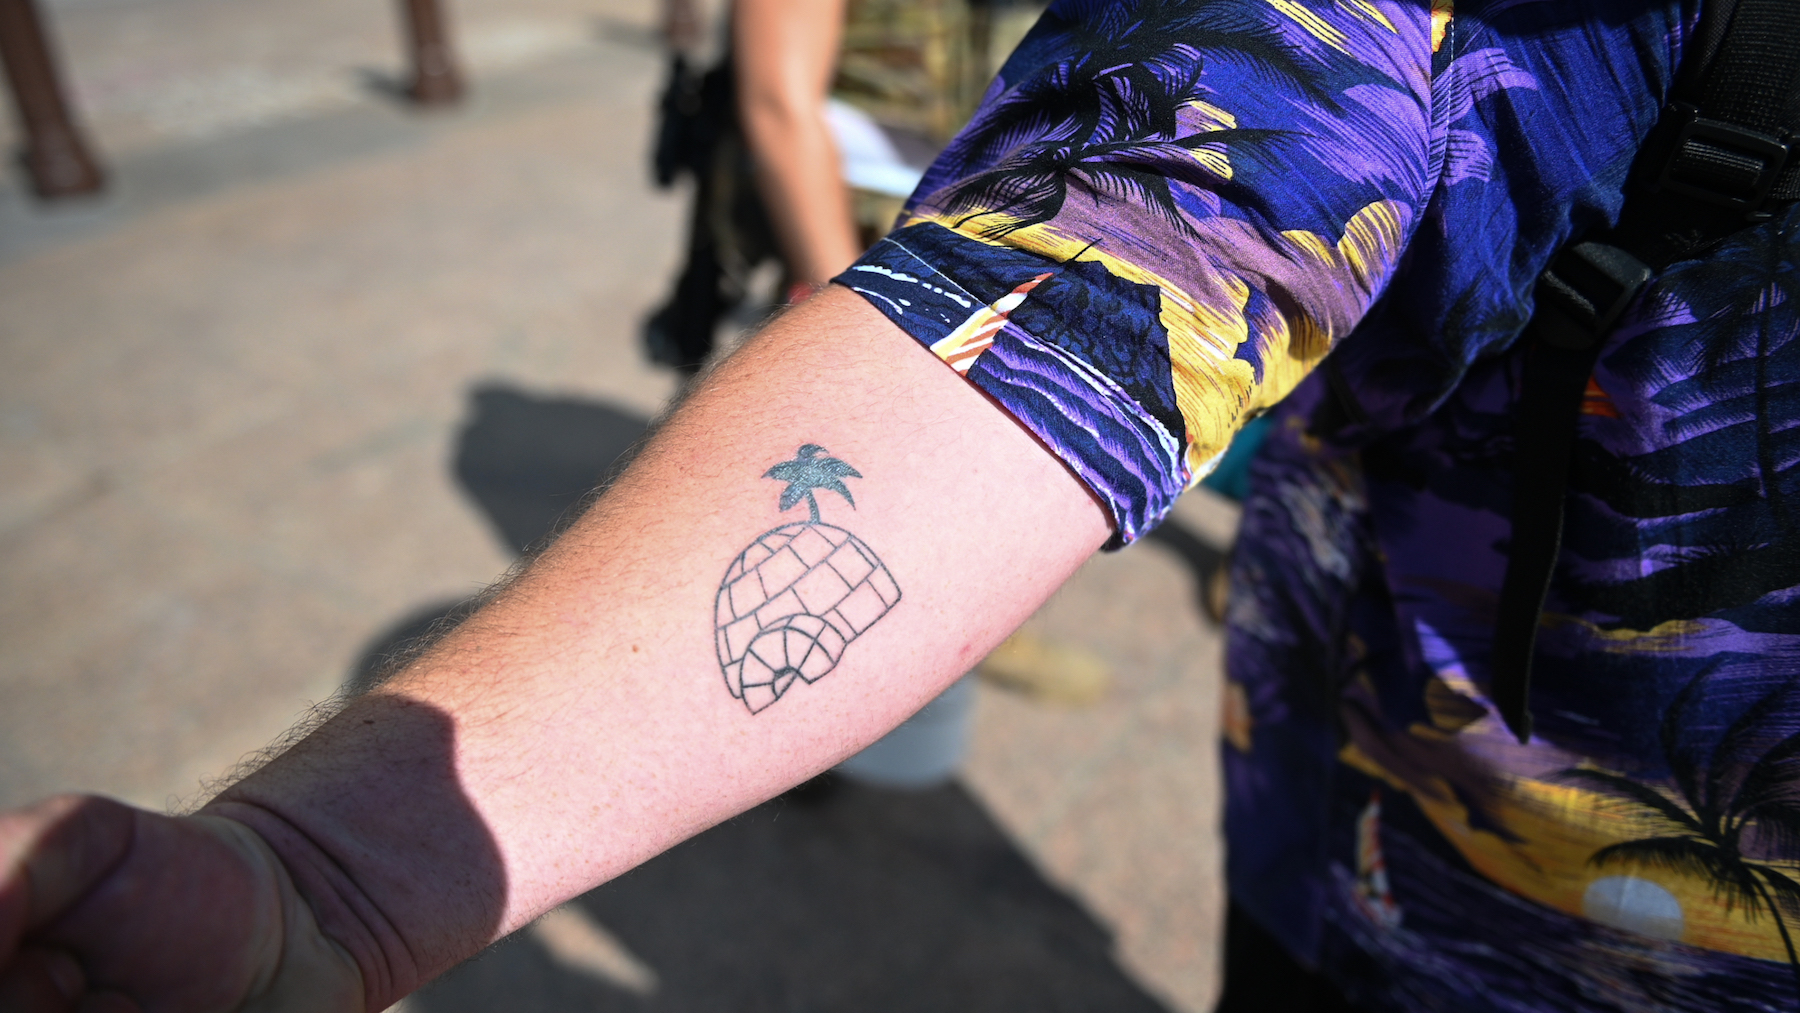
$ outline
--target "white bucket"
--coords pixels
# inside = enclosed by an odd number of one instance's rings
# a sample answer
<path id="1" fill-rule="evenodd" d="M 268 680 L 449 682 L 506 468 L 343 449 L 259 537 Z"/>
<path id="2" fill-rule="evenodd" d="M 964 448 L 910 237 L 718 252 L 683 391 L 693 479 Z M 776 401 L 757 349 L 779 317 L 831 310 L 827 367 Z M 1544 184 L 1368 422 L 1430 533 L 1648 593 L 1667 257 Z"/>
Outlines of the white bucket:
<path id="1" fill-rule="evenodd" d="M 932 787 L 950 780 L 966 755 L 972 728 L 976 695 L 974 675 L 965 675 L 896 729 L 837 766 L 836 771 L 856 781 L 882 787 L 916 789 Z"/>

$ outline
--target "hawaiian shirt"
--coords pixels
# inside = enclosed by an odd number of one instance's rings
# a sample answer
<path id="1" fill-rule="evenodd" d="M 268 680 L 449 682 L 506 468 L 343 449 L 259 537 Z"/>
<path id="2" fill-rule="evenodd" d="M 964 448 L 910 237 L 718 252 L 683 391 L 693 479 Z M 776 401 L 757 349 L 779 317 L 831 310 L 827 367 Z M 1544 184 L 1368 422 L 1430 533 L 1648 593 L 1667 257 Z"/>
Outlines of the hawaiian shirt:
<path id="1" fill-rule="evenodd" d="M 1270 414 L 1233 559 L 1224 727 L 1230 891 L 1257 921 L 1369 1011 L 1792 1010 L 1800 1000 L 1800 708 L 1800 303 L 1800 212 L 1790 210 L 1660 274 L 1606 341 L 1580 413 L 1563 550 L 1540 628 L 1529 743 L 1513 739 L 1488 697 L 1488 661 L 1509 539 L 1515 413 L 1534 278 L 1569 237 L 1616 221 L 1632 157 L 1658 117 L 1699 8 L 1692 0 L 1351 0 L 1059 0 L 1004 66 L 973 120 L 932 167 L 892 233 L 839 278 L 1034 432 L 1110 508 L 1119 545 L 1150 531 L 1252 418 Z"/>

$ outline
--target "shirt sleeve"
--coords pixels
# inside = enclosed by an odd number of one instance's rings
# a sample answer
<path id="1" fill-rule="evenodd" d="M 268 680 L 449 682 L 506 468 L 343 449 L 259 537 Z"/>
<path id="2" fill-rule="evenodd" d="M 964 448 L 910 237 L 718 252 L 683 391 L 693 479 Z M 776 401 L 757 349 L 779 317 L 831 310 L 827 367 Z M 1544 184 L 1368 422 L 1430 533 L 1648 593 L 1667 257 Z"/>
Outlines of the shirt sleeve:
<path id="1" fill-rule="evenodd" d="M 1023 423 L 1109 506 L 1120 545 L 1154 528 L 1186 487 L 1206 477 L 1242 425 L 1284 397 L 1360 319 L 1383 290 L 1432 190 L 1430 78 L 1435 34 L 1441 38 L 1448 11 L 1382 0 L 1057 0 L 1002 69 L 972 120 L 930 168 L 892 232 L 836 280 L 862 295 Z"/>

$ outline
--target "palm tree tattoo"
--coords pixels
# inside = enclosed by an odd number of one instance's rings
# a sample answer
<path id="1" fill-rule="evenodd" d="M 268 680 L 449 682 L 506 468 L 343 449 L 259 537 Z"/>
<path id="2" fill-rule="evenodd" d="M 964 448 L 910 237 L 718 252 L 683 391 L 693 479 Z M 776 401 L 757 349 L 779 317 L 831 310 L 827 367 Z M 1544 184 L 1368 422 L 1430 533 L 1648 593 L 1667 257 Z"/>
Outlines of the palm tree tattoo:
<path id="1" fill-rule="evenodd" d="M 782 512 L 806 501 L 809 519 L 783 525 L 763 534 L 731 563 L 718 592 L 715 617 L 717 652 L 727 687 L 754 714 L 776 702 L 799 680 L 812 684 L 835 668 L 847 645 L 882 618 L 901 598 L 900 588 L 874 551 L 847 530 L 822 522 L 816 491 L 836 492 L 854 509 L 854 500 L 843 479 L 863 477 L 850 464 L 826 455 L 825 448 L 811 443 L 801 446 L 794 458 L 772 466 L 763 476 L 787 483 L 778 502 Z"/>

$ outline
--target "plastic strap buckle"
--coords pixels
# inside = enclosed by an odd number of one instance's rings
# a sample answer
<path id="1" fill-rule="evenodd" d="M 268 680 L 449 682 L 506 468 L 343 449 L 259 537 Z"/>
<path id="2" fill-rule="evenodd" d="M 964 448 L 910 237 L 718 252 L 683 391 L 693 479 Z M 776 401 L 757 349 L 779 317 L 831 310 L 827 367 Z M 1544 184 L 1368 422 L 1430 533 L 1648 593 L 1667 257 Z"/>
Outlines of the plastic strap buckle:
<path id="1" fill-rule="evenodd" d="M 1597 242 L 1582 242 L 1564 249 L 1540 276 L 1536 287 L 1537 311 L 1532 318 L 1540 339 L 1556 347 L 1574 350 L 1586 349 L 1601 340 L 1653 275 L 1650 268 L 1622 249 Z"/>
<path id="2" fill-rule="evenodd" d="M 1730 210 L 1757 213 L 1776 185 L 1791 151 L 1783 139 L 1725 122 L 1700 117 L 1695 106 L 1678 102 L 1670 107 L 1677 118 L 1677 132 L 1654 188 L 1689 196 Z"/>

